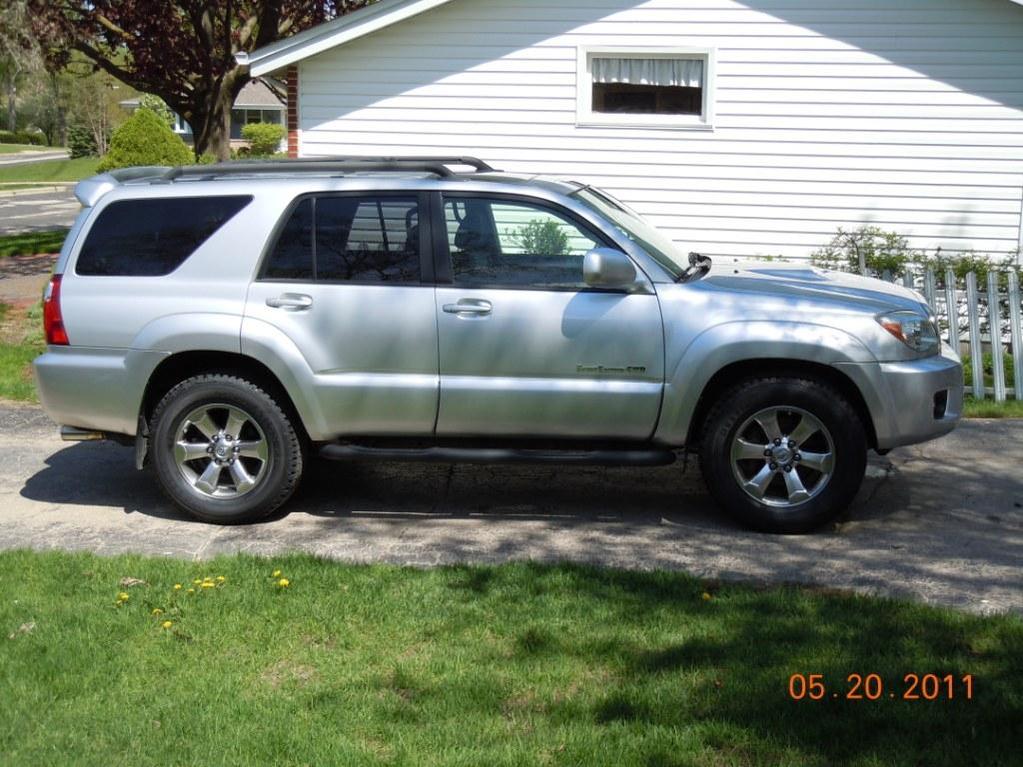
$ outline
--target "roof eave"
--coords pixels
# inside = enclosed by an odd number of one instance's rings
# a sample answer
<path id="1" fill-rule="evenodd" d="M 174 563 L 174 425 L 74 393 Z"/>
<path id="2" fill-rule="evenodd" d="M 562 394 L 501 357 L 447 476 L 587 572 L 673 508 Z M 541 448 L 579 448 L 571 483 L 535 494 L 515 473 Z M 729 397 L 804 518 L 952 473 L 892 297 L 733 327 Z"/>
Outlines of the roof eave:
<path id="1" fill-rule="evenodd" d="M 249 66 L 249 73 L 254 77 L 268 74 L 330 49 L 346 43 L 449 2 L 451 0 L 380 0 L 378 2 L 328 23 L 254 51 L 250 53 L 241 52 L 234 54 L 238 65 Z"/>

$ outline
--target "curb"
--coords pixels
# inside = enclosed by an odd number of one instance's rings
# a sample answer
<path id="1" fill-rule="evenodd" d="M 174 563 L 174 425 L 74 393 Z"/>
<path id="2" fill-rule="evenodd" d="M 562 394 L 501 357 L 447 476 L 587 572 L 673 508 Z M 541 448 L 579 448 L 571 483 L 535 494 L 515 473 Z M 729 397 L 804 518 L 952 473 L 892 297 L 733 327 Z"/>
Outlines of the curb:
<path id="1" fill-rule="evenodd" d="M 65 191 L 73 187 L 78 182 L 56 182 L 35 187 L 12 190 L 4 190 L 0 186 L 0 197 L 10 197 L 28 194 L 35 194 L 43 192 L 54 192 Z"/>

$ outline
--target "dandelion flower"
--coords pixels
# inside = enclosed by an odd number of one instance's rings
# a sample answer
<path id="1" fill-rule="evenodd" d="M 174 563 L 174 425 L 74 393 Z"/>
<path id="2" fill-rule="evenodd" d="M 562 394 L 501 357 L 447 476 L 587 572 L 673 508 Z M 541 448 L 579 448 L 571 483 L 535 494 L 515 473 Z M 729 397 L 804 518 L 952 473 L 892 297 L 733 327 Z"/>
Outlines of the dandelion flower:
<path id="1" fill-rule="evenodd" d="M 130 596 L 128 593 L 124 592 L 120 592 L 116 598 L 120 601 L 125 601 L 129 600 Z"/>
<path id="2" fill-rule="evenodd" d="M 173 622 L 169 620 L 166 620 L 161 623 L 161 627 L 164 629 L 169 629 L 173 626 Z"/>
<path id="3" fill-rule="evenodd" d="M 201 584 L 201 588 L 206 589 L 215 587 L 215 584 L 211 582 L 205 582 L 205 581 Z"/>
<path id="4" fill-rule="evenodd" d="M 216 581 L 219 583 L 223 583 L 226 581 L 226 577 L 222 575 L 218 575 L 220 576 L 217 576 Z"/>
<path id="5" fill-rule="evenodd" d="M 273 576 L 271 577 L 278 578 L 282 575 L 282 571 L 278 569 L 273 571 L 272 575 Z"/>
<path id="6" fill-rule="evenodd" d="M 277 583 L 278 586 L 282 588 L 286 588 L 290 585 L 290 581 L 286 578 L 280 578 Z"/>
<path id="7" fill-rule="evenodd" d="M 198 578 L 193 580 L 193 584 L 195 585 L 199 585 L 202 581 Z"/>
<path id="8" fill-rule="evenodd" d="M 712 598 L 711 594 L 707 592 L 703 592 L 702 597 L 703 601 L 711 600 Z"/>
<path id="9" fill-rule="evenodd" d="M 154 608 L 152 611 L 152 615 L 157 616 L 162 615 L 164 611 L 160 608 Z"/>
<path id="10" fill-rule="evenodd" d="M 179 583 L 175 583 L 173 587 L 174 590 L 177 591 L 182 589 L 182 584 Z"/>
<path id="11" fill-rule="evenodd" d="M 193 594 L 195 593 L 195 589 L 194 588 L 190 588 L 186 590 L 188 594 Z"/>

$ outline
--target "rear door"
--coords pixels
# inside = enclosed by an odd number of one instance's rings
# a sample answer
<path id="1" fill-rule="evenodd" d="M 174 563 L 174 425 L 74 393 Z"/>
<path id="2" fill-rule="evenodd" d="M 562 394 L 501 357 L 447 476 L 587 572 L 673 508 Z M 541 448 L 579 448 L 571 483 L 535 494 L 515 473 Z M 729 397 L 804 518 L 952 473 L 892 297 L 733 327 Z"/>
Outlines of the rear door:
<path id="1" fill-rule="evenodd" d="M 663 381 L 663 335 L 658 299 L 645 277 L 634 291 L 591 289 L 583 283 L 583 256 L 596 245 L 612 245 L 567 210 L 533 199 L 492 195 L 452 194 L 443 196 L 434 219 L 434 243 L 442 258 L 438 264 L 437 321 L 439 331 L 441 383 L 437 433 L 445 436 L 474 435 L 563 438 L 645 439 L 651 437 L 659 412 Z"/>
<path id="2" fill-rule="evenodd" d="M 420 211 L 425 211 L 426 195 L 415 193 L 358 193 L 309 195 L 294 201 L 247 297 L 246 321 L 266 322 L 293 341 L 314 374 L 315 396 L 330 429 L 340 435 L 431 434 L 434 428 L 438 397 L 437 332 L 427 226 L 420 226 Z"/>

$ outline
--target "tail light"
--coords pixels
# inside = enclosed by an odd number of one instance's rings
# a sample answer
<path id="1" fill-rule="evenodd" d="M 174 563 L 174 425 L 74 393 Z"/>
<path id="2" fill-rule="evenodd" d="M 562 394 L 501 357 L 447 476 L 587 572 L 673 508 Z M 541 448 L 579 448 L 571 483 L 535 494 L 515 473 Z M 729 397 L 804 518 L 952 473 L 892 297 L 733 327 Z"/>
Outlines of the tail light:
<path id="1" fill-rule="evenodd" d="M 63 321 L 60 308 L 60 288 L 62 275 L 56 274 L 51 279 L 45 290 L 43 300 L 43 324 L 47 345 L 69 345 L 69 339 Z"/>

